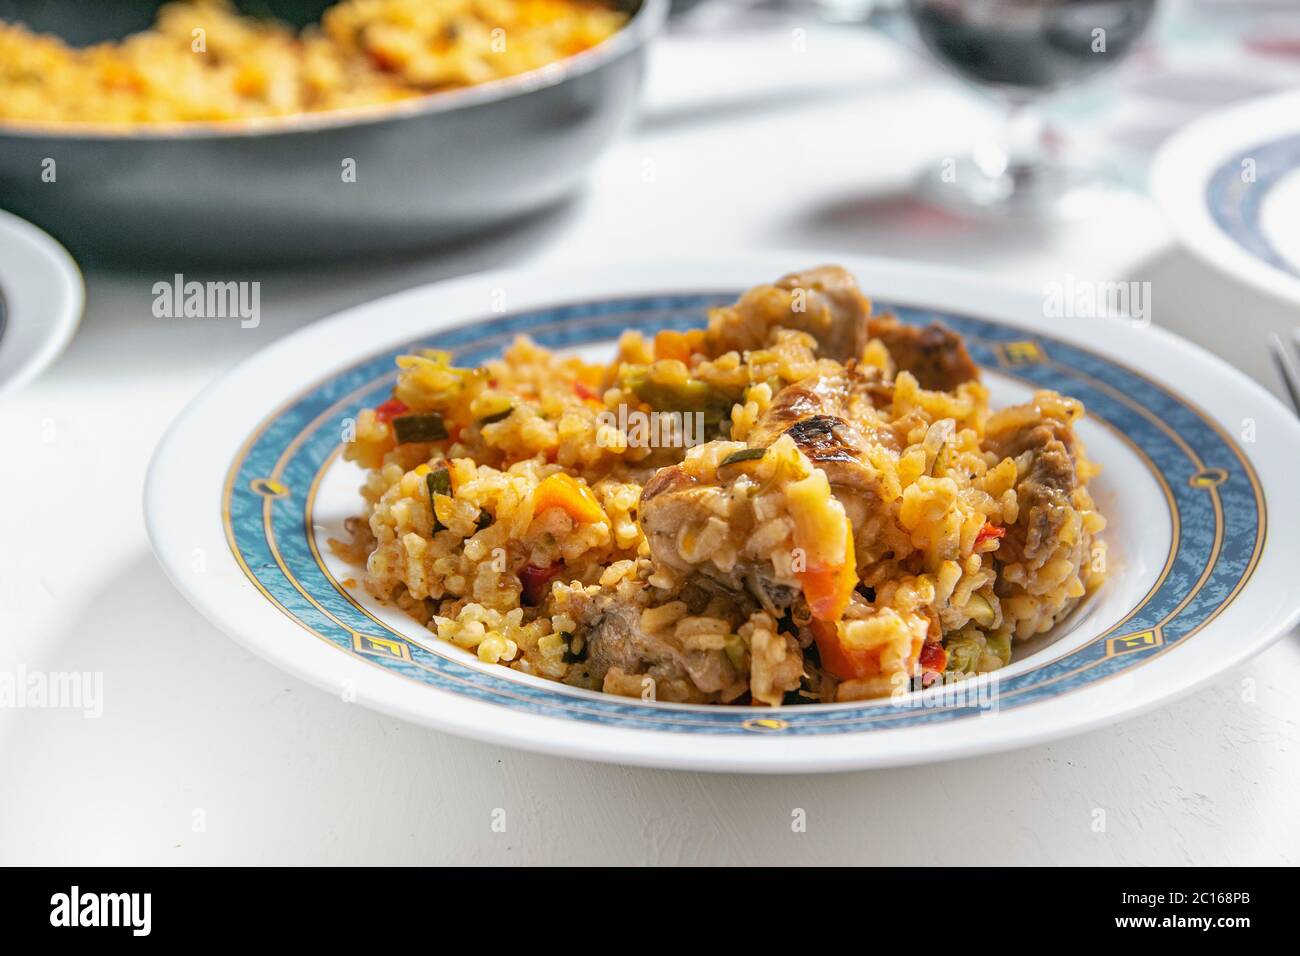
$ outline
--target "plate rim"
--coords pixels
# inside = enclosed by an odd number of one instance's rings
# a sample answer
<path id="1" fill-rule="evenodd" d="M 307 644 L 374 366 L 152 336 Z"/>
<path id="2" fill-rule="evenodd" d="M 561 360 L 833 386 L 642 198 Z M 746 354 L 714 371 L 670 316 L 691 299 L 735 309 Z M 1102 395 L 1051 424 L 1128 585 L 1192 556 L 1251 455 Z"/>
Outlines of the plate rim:
<path id="1" fill-rule="evenodd" d="M 1056 719 L 1017 721 L 982 740 L 951 731 L 959 722 L 943 725 L 948 731 L 919 750 L 845 744 L 866 739 L 861 733 L 793 738 L 798 743 L 780 747 L 774 739 L 673 735 L 655 731 L 586 725 L 530 713 L 502 720 L 500 708 L 437 691 L 374 667 L 359 669 L 345 656 L 320 646 L 339 661 L 305 663 L 302 648 L 270 647 L 247 627 L 236 624 L 182 573 L 160 491 L 186 425 L 242 376 L 253 377 L 273 370 L 279 357 L 297 350 L 304 341 L 326 341 L 339 329 L 376 308 L 400 311 L 403 305 L 442 293 L 536 281 L 546 288 L 567 277 L 578 291 L 562 296 L 543 294 L 526 309 L 588 296 L 579 280 L 613 272 L 623 293 L 695 289 L 697 284 L 674 278 L 719 269 L 720 263 L 681 262 L 629 263 L 617 260 L 564 270 L 534 268 L 499 270 L 421 286 L 352 307 L 280 340 L 215 381 L 170 425 L 151 461 L 145 487 L 146 528 L 155 551 L 174 585 L 216 626 L 259 655 L 318 686 L 337 692 L 344 671 L 355 671 L 357 700 L 391 715 L 490 742 L 567 756 L 653 766 L 699 769 L 796 772 L 917 763 L 1007 749 L 1086 730 L 1150 708 L 1204 684 L 1281 636 L 1300 619 L 1300 605 L 1289 607 L 1285 619 L 1252 640 L 1231 660 L 1214 666 L 1195 679 L 1173 677 L 1174 686 L 1144 695 L 1085 689 L 1090 699 L 1112 698 L 1110 706 L 1087 718 L 1059 705 L 1068 695 L 1019 706 L 1013 714 Z M 952 269 L 886 259 L 835 257 L 861 276 L 866 290 L 885 275 L 905 286 L 909 281 L 929 288 L 948 287 L 947 293 L 909 297 L 907 304 L 964 311 L 1015 327 L 1032 327 L 1032 320 L 1010 314 L 1042 299 L 1017 286 Z M 1300 425 L 1259 385 L 1218 358 L 1164 330 L 1129 328 L 1126 334 L 1153 335 L 1164 347 L 1217 367 L 1218 374 L 1234 380 L 1253 401 L 1264 401 L 1270 418 L 1287 420 L 1300 448 Z M 785 272 L 791 263 L 819 261 L 827 255 L 798 252 L 758 253 L 726 260 L 725 267 L 757 276 Z M 411 336 L 409 327 L 387 328 L 364 348 L 370 356 Z M 1151 374 L 1152 380 L 1200 410 L 1222 427 L 1222 422 L 1163 376 Z M 917 737 L 926 727 L 870 732 L 870 745 L 890 736 Z M 352 354 L 334 350 L 340 360 L 320 367 L 319 378 L 328 378 L 350 363 Z M 415 334 L 428 334 L 467 318 L 457 314 L 445 322 L 423 322 Z M 259 418 L 300 387 L 281 388 L 270 403 L 263 402 Z M 258 593 L 263 608 L 288 628 L 292 623 Z M 1248 582 L 1223 611 L 1240 606 L 1252 583 Z M 1154 668 L 1171 669 L 1167 657 L 1143 666 L 1144 676 Z M 1053 328 L 1052 334 L 1071 342 L 1079 339 L 1071 330 Z M 1116 675 L 1110 685 L 1132 684 L 1133 675 Z M 452 702 L 450 708 L 428 706 L 436 696 Z M 1271 554 L 1267 538 L 1259 558 L 1261 567 Z M 1259 474 L 1259 459 L 1239 449 Z M 664 746 L 647 746 L 647 738 L 658 737 Z M 736 282 L 713 280 L 707 283 L 715 288 Z M 882 299 L 898 299 L 898 294 L 881 291 Z M 1277 499 L 1265 493 L 1272 512 Z M 616 295 L 603 289 L 590 297 Z M 1205 630 L 1225 625 L 1216 619 Z"/>
<path id="2" fill-rule="evenodd" d="M 26 260 L 15 266 L 11 256 L 0 257 L 0 296 L 4 301 L 5 316 L 0 336 L 0 394 L 16 391 L 32 381 L 66 349 L 82 320 L 85 301 L 84 278 L 75 260 L 57 240 L 25 219 L 0 209 L 0 249 L 10 242 L 22 248 Z M 42 309 L 33 309 L 27 295 L 14 296 L 14 288 L 36 290 L 42 298 Z M 6 377 L 4 368 L 7 364 L 12 367 Z M 33 326 L 46 331 L 32 333 Z"/>
<path id="3" fill-rule="evenodd" d="M 1177 239 L 1191 252 L 1218 271 L 1257 290 L 1294 305 L 1300 305 L 1300 278 L 1254 256 L 1224 231 L 1216 221 L 1205 199 L 1211 177 L 1230 159 L 1244 149 L 1263 148 L 1288 136 L 1300 133 L 1300 90 L 1289 90 L 1243 101 L 1191 122 L 1166 139 L 1154 155 L 1148 175 L 1151 194 Z"/>

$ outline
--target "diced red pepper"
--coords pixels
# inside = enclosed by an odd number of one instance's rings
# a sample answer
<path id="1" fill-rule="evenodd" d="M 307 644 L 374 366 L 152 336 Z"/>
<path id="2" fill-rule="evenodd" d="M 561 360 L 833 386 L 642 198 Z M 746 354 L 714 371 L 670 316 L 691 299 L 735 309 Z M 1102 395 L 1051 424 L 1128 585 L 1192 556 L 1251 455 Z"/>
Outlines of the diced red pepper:
<path id="1" fill-rule="evenodd" d="M 1005 527 L 999 526 L 986 522 L 977 534 L 975 542 L 975 547 L 977 548 L 986 541 L 992 539 L 1000 539 L 1004 537 L 1007 532 Z"/>
<path id="2" fill-rule="evenodd" d="M 590 401 L 600 401 L 601 395 L 594 389 L 580 381 L 575 381 L 573 387 L 574 391 L 580 398 Z"/>
<path id="3" fill-rule="evenodd" d="M 376 407 L 374 411 L 377 420 L 386 424 L 390 422 L 394 418 L 402 415 L 409 411 L 408 407 L 400 400 L 396 398 L 392 398 Z"/>
<path id="4" fill-rule="evenodd" d="M 538 606 L 544 598 L 550 582 L 561 570 L 563 563 L 558 562 L 546 567 L 540 567 L 529 564 L 520 569 L 519 576 L 522 586 L 522 602 L 528 606 Z"/>
<path id="5" fill-rule="evenodd" d="M 927 673 L 942 673 L 946 666 L 946 652 L 941 643 L 934 641 L 927 641 L 922 646 L 918 662 L 918 668 L 923 675 Z"/>

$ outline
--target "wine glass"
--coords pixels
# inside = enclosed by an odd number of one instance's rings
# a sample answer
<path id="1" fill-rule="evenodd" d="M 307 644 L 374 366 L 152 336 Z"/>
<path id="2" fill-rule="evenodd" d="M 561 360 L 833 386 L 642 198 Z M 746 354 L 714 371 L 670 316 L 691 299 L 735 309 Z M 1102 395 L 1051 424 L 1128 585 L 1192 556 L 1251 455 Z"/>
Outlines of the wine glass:
<path id="1" fill-rule="evenodd" d="M 945 162 L 924 177 L 920 188 L 928 199 L 958 212 L 987 216 L 1074 214 L 1085 207 L 1097 184 L 1096 176 L 1086 169 L 1069 164 L 1056 154 L 1055 142 L 1034 103 L 1044 93 L 1081 80 L 1118 62 L 1130 51 L 1152 18 L 1156 0 L 907 0 L 907 9 L 927 49 L 950 69 L 1000 96 L 1007 113 L 1000 135 L 976 146 L 968 156 Z"/>

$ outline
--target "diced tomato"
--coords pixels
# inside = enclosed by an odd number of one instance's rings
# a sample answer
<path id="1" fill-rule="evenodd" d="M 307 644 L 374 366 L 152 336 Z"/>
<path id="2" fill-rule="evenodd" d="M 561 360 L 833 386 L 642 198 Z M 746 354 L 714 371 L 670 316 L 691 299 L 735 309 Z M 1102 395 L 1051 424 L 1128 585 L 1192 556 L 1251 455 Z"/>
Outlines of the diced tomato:
<path id="1" fill-rule="evenodd" d="M 374 411 L 377 420 L 386 424 L 390 422 L 394 418 L 406 413 L 409 409 L 403 402 L 396 398 L 392 398 L 376 407 Z"/>
<path id="2" fill-rule="evenodd" d="M 528 606 L 536 606 L 541 603 L 544 598 L 550 582 L 560 571 L 563 566 L 562 561 L 546 567 L 540 567 L 529 564 L 520 569 L 519 576 L 522 586 L 522 602 Z"/>
<path id="3" fill-rule="evenodd" d="M 975 546 L 977 548 L 986 541 L 993 539 L 994 540 L 1003 538 L 1007 533 L 1005 527 L 995 525 L 987 521 L 976 535 Z"/>

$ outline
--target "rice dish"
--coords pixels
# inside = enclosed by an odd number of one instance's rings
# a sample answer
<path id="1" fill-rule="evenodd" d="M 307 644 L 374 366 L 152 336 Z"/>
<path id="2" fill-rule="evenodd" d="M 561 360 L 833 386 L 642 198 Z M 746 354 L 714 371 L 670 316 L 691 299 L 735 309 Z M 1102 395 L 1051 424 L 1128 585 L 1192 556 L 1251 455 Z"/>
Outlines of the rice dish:
<path id="1" fill-rule="evenodd" d="M 1097 471 L 1074 430 L 1085 409 L 1074 399 L 1041 390 L 1026 404 L 995 410 L 960 336 L 937 324 L 922 328 L 876 313 L 847 271 L 829 265 L 785 276 L 711 312 L 705 329 L 624 334 L 607 365 L 555 354 L 523 337 L 481 368 L 458 368 L 446 352 L 402 356 L 392 399 L 362 413 L 344 455 L 365 469 L 364 512 L 350 523 L 352 540 L 331 542 L 338 554 L 364 567 L 360 586 L 405 610 L 439 638 L 476 654 L 479 660 L 570 685 L 649 700 L 778 706 L 867 699 L 998 669 L 1010 661 L 1017 643 L 1050 629 L 1101 581 L 1105 565 L 1101 517 L 1086 487 Z"/>

